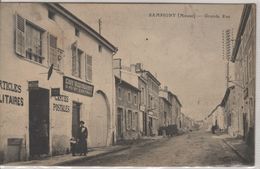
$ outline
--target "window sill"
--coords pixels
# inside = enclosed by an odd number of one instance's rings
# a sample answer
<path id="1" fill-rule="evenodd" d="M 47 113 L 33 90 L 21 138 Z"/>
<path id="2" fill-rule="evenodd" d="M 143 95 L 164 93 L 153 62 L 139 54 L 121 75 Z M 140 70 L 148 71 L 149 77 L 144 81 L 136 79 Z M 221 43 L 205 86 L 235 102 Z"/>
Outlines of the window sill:
<path id="1" fill-rule="evenodd" d="M 43 67 L 48 68 L 48 66 L 47 66 L 42 63 L 37 62 L 29 59 L 23 56 L 17 55 L 20 57 L 17 57 L 25 61 L 38 65 Z M 45 58 L 43 57 L 42 57 L 43 59 Z"/>

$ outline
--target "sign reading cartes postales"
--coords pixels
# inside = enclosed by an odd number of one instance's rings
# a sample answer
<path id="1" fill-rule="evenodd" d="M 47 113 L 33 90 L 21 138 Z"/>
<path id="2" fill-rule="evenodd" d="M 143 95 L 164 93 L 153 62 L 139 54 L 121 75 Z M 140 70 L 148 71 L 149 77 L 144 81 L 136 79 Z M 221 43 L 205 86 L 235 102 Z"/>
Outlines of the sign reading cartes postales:
<path id="1" fill-rule="evenodd" d="M 90 84 L 70 78 L 70 77 L 63 76 L 63 90 L 79 94 L 92 97 L 93 95 L 94 86 Z"/>

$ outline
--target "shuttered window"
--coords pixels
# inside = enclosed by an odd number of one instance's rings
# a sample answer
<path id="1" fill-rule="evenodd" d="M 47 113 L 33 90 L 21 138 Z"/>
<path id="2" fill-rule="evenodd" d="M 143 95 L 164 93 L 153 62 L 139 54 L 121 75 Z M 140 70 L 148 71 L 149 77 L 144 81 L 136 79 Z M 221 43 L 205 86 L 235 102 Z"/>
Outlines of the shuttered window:
<path id="1" fill-rule="evenodd" d="M 16 53 L 20 55 L 25 57 L 25 32 L 26 22 L 24 18 L 17 14 L 16 17 L 16 46 L 15 44 Z"/>
<path id="2" fill-rule="evenodd" d="M 85 55 L 85 62 L 86 60 L 85 69 L 85 76 L 87 77 L 85 77 L 87 81 L 92 81 L 92 56 L 88 55 Z"/>
<path id="3" fill-rule="evenodd" d="M 16 36 L 15 49 L 17 54 L 21 56 L 25 57 L 30 60 L 36 61 L 37 62 L 42 63 L 42 58 L 43 60 L 42 53 L 42 30 L 40 30 L 37 26 L 30 23 L 27 23 L 25 19 L 21 16 L 17 14 L 16 15 Z"/>
<path id="4" fill-rule="evenodd" d="M 64 51 L 58 48 L 57 47 L 57 37 L 54 37 L 56 36 L 50 34 L 48 37 L 49 41 L 49 53 L 50 65 L 53 64 L 55 69 L 56 69 L 60 70 L 61 68 L 61 59 L 62 61 Z"/>
<path id="5" fill-rule="evenodd" d="M 76 47 L 75 46 L 72 50 L 72 75 L 77 77 L 81 77 L 81 56 L 83 53 L 81 50 Z"/>

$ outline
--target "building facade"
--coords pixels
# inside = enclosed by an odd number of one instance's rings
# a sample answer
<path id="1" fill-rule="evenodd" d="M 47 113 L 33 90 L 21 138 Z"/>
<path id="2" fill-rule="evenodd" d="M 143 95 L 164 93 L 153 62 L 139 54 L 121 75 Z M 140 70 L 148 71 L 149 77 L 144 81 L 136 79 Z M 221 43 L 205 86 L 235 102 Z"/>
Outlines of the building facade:
<path id="1" fill-rule="evenodd" d="M 177 96 L 173 94 L 172 105 L 172 109 L 173 121 L 174 119 L 176 126 L 177 124 L 178 129 L 181 129 L 182 127 L 182 118 L 181 109 L 182 105 Z"/>
<path id="2" fill-rule="evenodd" d="M 89 131 L 88 143 L 90 147 L 106 146 L 112 144 L 114 140 L 115 124 L 114 126 L 115 117 L 112 112 L 114 111 L 115 104 L 113 100 L 114 94 L 114 76 L 112 70 L 112 59 L 117 50 L 113 45 L 89 26 L 59 4 L 45 3 L 3 3 L 1 6 L 0 17 L 5 19 L 5 24 L 0 24 L 0 48 L 1 52 L 0 63 L 1 74 L 0 85 L 0 162 L 6 162 L 31 159 L 39 155 L 55 155 L 68 153 L 70 150 L 69 141 L 71 137 L 77 137 L 77 131 L 80 119 L 85 121 Z M 101 46 L 102 50 L 98 47 Z"/>
<path id="3" fill-rule="evenodd" d="M 129 68 L 125 67 L 121 67 L 123 68 L 121 69 L 114 70 L 115 76 L 116 96 L 117 118 L 116 124 L 117 128 L 116 137 L 118 143 L 123 140 L 129 140 L 136 139 L 140 137 L 142 133 L 142 118 L 143 114 L 139 111 L 140 101 L 140 90 L 138 87 L 138 81 L 139 79 L 134 69 Z"/>
<path id="4" fill-rule="evenodd" d="M 159 109 L 160 113 L 159 118 L 159 127 L 165 127 L 169 125 L 173 124 L 172 113 L 172 99 L 171 94 L 168 90 L 166 86 L 164 89 L 160 89 L 159 94 Z"/>
<path id="5" fill-rule="evenodd" d="M 235 44 L 233 51 L 231 60 L 235 65 L 235 78 L 237 98 L 236 101 L 238 105 L 237 110 L 239 117 L 239 134 L 242 135 L 247 142 L 250 146 L 254 147 L 255 120 L 255 86 L 256 80 L 255 82 L 256 72 L 256 4 L 246 4 L 243 9 L 237 34 Z"/>

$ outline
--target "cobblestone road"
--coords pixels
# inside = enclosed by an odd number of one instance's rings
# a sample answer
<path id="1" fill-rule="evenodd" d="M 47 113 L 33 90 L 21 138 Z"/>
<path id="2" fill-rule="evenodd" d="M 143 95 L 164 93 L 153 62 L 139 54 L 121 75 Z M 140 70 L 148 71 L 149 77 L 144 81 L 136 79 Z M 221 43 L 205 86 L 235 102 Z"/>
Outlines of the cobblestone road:
<path id="1" fill-rule="evenodd" d="M 156 141 L 152 143 L 141 145 L 134 145 L 129 149 L 119 152 L 111 154 L 106 155 L 98 158 L 86 160 L 79 163 L 70 164 L 73 166 L 236 166 L 245 165 L 239 157 L 222 141 L 221 137 L 216 136 L 206 132 L 201 131 L 193 132 L 179 136 L 168 138 L 164 138 Z"/>

